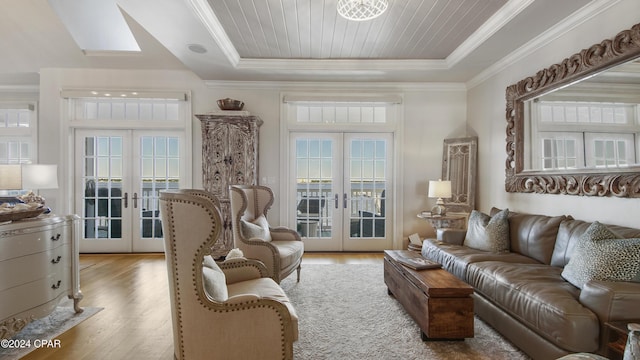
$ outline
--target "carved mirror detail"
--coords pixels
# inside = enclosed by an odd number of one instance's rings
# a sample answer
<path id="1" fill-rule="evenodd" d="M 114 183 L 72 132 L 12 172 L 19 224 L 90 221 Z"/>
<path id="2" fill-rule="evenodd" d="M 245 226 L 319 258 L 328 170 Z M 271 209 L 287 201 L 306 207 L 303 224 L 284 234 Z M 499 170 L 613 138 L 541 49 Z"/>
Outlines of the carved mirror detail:
<path id="1" fill-rule="evenodd" d="M 476 186 L 477 162 L 477 137 L 464 137 L 466 138 L 444 139 L 442 170 L 442 180 L 451 180 L 452 192 L 452 198 L 444 200 L 447 211 L 469 213 L 475 208 Z"/>
<path id="2" fill-rule="evenodd" d="M 629 165 L 611 168 L 595 167 L 583 169 L 567 168 L 560 170 L 543 171 L 539 169 L 528 169 L 525 165 L 525 142 L 530 141 L 525 115 L 529 110 L 528 104 L 535 102 L 537 97 L 593 76 L 603 71 L 640 57 L 640 24 L 636 24 L 630 29 L 622 31 L 612 39 L 607 39 L 565 59 L 559 64 L 555 64 L 506 88 L 506 173 L 505 188 L 507 192 L 540 193 L 597 196 L 640 197 L 640 170 L 639 161 Z"/>

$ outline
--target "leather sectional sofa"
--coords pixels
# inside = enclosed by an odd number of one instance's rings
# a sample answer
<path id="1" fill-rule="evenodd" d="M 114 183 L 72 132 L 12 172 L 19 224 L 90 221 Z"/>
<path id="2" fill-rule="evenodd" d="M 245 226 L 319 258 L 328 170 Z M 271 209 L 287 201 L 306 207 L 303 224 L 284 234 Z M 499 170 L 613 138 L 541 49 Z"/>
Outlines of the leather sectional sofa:
<path id="1" fill-rule="evenodd" d="M 535 359 L 555 359 L 570 353 L 585 352 L 604 354 L 607 345 L 605 322 L 640 319 L 640 282 L 589 281 L 580 289 L 567 281 L 561 275 L 564 266 L 569 262 L 574 247 L 590 224 L 567 216 L 552 216 L 512 213 L 508 217 L 509 226 L 510 252 L 495 253 L 464 247 L 465 231 L 446 230 L 439 233 L 439 239 L 426 239 L 423 244 L 422 253 L 424 257 L 439 262 L 446 269 L 475 288 L 474 305 L 476 314 L 531 357 Z M 636 229 L 612 225 L 607 227 L 624 238 L 640 238 L 640 229 Z M 493 208 L 492 215 L 500 210 Z"/>

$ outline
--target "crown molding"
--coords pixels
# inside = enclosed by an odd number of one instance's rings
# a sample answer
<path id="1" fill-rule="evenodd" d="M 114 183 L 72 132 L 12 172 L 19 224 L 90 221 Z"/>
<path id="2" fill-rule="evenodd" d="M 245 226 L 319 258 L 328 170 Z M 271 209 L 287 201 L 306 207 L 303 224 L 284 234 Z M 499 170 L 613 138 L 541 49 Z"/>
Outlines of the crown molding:
<path id="1" fill-rule="evenodd" d="M 205 87 L 213 89 L 254 90 L 302 90 L 347 91 L 351 90 L 364 91 L 450 91 L 454 92 L 459 91 L 466 92 L 467 89 L 465 83 L 416 83 L 394 82 L 309 82 L 283 81 L 221 81 L 213 80 L 204 82 Z"/>
<path id="2" fill-rule="evenodd" d="M 207 0 L 184 0 L 191 7 L 220 48 L 231 64 L 232 66 L 236 67 L 240 61 L 241 57 L 232 43 L 212 9 Z"/>
<path id="3" fill-rule="evenodd" d="M 481 26 L 449 55 L 446 59 L 448 67 L 452 67 L 469 55 L 473 51 L 486 41 L 530 5 L 535 1 L 533 0 L 510 0 L 502 7 Z"/>
<path id="4" fill-rule="evenodd" d="M 471 89 L 499 73 L 505 68 L 522 60 L 536 51 L 562 36 L 568 32 L 603 12 L 622 0 L 594 0 L 571 15 L 562 21 L 504 57 L 483 71 L 467 82 L 467 88 Z"/>

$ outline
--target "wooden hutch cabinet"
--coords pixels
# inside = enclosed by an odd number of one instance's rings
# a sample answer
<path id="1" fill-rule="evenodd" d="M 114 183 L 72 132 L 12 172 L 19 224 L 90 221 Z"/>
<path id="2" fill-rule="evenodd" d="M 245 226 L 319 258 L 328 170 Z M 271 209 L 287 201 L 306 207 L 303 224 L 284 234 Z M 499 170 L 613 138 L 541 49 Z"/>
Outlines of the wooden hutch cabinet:
<path id="1" fill-rule="evenodd" d="M 258 150 L 259 128 L 263 122 L 259 117 L 251 115 L 246 111 L 222 111 L 195 116 L 201 120 L 202 132 L 202 159 L 203 185 L 204 189 L 214 194 L 221 201 L 221 213 L 224 224 L 220 238 L 213 248 L 213 257 L 224 256 L 234 247 L 229 197 L 229 185 L 239 184 L 254 185 L 258 183 Z"/>

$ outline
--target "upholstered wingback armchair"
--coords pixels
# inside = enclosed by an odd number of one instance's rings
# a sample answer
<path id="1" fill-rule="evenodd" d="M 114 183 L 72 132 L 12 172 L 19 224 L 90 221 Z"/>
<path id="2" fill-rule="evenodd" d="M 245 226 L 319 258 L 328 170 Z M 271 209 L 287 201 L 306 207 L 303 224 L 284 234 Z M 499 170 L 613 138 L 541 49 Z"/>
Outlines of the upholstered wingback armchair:
<path id="1" fill-rule="evenodd" d="M 236 258 L 217 263 L 209 254 L 211 246 L 218 238 L 222 224 L 219 210 L 209 198 L 185 191 L 174 190 L 160 192 L 160 211 L 163 226 L 173 329 L 175 358 L 180 360 L 213 358 L 228 359 L 293 359 L 293 343 L 298 337 L 298 318 L 284 291 L 267 274 L 266 268 L 260 261 Z"/>
<path id="2" fill-rule="evenodd" d="M 267 213 L 273 203 L 274 195 L 269 187 L 255 185 L 231 185 L 230 190 L 230 202 L 233 234 L 235 246 L 241 249 L 246 257 L 262 261 L 267 268 L 270 277 L 278 283 L 297 269 L 297 281 L 300 280 L 301 261 L 304 251 L 304 245 L 298 233 L 285 227 L 270 227 L 266 219 Z"/>

